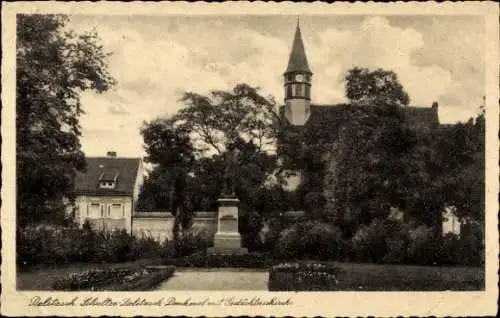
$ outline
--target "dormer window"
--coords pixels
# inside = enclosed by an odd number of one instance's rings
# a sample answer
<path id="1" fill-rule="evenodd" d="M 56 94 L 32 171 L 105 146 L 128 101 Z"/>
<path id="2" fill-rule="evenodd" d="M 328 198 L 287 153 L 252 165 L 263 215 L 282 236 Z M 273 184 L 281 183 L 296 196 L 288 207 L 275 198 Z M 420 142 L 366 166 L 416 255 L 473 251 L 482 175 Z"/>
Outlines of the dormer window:
<path id="1" fill-rule="evenodd" d="M 105 171 L 100 175 L 99 180 L 99 188 L 106 189 L 111 189 L 115 188 L 117 179 L 118 177 L 118 172 L 115 170 L 107 170 L 109 171 Z"/>

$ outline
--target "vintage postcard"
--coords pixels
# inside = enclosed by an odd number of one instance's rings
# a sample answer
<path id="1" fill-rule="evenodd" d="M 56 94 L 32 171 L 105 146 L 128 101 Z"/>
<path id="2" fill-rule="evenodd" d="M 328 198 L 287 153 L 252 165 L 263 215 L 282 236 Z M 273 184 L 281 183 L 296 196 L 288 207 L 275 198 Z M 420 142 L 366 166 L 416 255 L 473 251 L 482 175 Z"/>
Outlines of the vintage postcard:
<path id="1" fill-rule="evenodd" d="M 1 226 L 2 231 L 1 314 L 7 316 L 370 316 L 493 316 L 497 311 L 498 283 L 499 41 L 498 6 L 491 2 L 429 3 L 285 3 L 243 2 L 209 3 L 158 2 L 109 3 L 18 2 L 2 4 L 2 149 Z"/>

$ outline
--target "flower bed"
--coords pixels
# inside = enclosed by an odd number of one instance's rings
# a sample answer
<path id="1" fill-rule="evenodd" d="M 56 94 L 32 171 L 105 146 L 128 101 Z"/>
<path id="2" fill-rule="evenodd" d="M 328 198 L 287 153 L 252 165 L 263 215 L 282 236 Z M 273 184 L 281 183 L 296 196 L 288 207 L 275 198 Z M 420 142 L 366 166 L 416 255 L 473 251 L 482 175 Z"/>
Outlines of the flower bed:
<path id="1" fill-rule="evenodd" d="M 271 258 L 259 253 L 250 253 L 241 255 L 221 254 L 213 254 L 197 253 L 181 258 L 163 259 L 162 264 L 174 265 L 178 267 L 213 268 L 218 267 L 226 268 L 230 267 L 243 268 L 268 268 L 273 265 L 274 262 Z"/>
<path id="2" fill-rule="evenodd" d="M 160 268 L 152 270 L 146 269 L 141 272 L 135 272 L 136 276 L 125 281 L 120 284 L 113 285 L 106 287 L 106 290 L 113 291 L 143 291 L 150 290 L 157 286 L 162 282 L 172 277 L 175 271 L 175 266 L 165 266 L 164 268 Z"/>
<path id="3" fill-rule="evenodd" d="M 149 290 L 168 278 L 172 276 L 175 271 L 175 266 L 169 266 L 155 271 L 144 269 L 119 268 L 100 270 L 90 270 L 79 273 L 73 273 L 63 278 L 56 281 L 52 287 L 56 290 L 72 291 L 81 290 L 120 290 L 124 291 L 133 290 Z"/>
<path id="4" fill-rule="evenodd" d="M 339 275 L 343 272 L 340 268 L 332 264 L 316 262 L 306 262 L 302 263 L 285 263 L 274 266 L 270 268 L 268 286 L 269 291 L 331 291 L 338 290 L 339 280 L 338 281 Z"/>
<path id="5" fill-rule="evenodd" d="M 72 273 L 56 281 L 53 287 L 56 290 L 64 290 L 68 291 L 77 290 L 96 290 L 102 287 L 125 280 L 129 276 L 134 274 L 134 270 L 129 268 L 118 268 L 114 269 L 106 269 L 90 270 L 79 273 Z"/>

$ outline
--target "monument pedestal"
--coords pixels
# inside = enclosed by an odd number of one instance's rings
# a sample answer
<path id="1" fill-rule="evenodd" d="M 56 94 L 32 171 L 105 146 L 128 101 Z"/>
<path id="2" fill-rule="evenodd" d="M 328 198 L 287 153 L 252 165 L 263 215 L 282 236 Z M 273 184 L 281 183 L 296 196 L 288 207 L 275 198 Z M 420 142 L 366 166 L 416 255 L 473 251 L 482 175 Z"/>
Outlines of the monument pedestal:
<path id="1" fill-rule="evenodd" d="M 214 246 L 207 250 L 208 253 L 217 254 L 247 254 L 247 249 L 242 247 L 242 243 L 241 236 L 238 230 L 238 210 L 239 200 L 236 198 L 222 198 L 218 200 L 219 206 L 218 212 L 217 229 L 214 239 Z"/>

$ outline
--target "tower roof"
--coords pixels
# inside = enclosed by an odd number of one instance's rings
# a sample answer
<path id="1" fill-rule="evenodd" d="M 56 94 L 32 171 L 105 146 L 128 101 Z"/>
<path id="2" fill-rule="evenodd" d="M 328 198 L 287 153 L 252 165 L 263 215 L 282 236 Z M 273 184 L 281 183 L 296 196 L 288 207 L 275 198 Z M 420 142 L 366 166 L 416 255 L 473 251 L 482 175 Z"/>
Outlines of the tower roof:
<path id="1" fill-rule="evenodd" d="M 306 55 L 304 45 L 302 39 L 300 28 L 299 21 L 297 21 L 297 25 L 293 43 L 288 65 L 287 69 L 285 73 L 292 72 L 300 71 L 307 72 L 311 73 L 311 72 Z"/>

